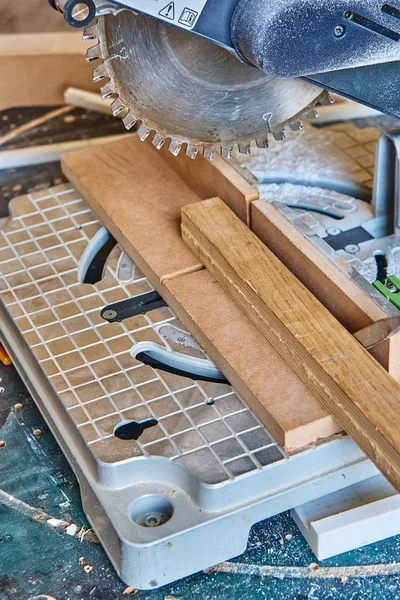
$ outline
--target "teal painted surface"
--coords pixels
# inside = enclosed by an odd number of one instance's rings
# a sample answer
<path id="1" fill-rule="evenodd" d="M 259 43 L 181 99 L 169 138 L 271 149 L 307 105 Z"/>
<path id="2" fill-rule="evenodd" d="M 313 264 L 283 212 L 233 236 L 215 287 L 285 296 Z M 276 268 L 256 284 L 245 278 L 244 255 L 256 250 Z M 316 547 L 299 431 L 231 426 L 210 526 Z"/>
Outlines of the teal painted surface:
<path id="1" fill-rule="evenodd" d="M 0 504 L 0 600 L 26 600 L 45 594 L 60 600 L 111 600 L 127 598 L 123 593 L 126 587 L 117 577 L 100 545 L 85 540 L 81 541 Z M 55 518 L 70 520 L 80 526 L 89 527 L 81 509 L 78 485 L 72 472 L 28 393 L 12 367 L 0 367 L 1 386 L 5 389 L 0 395 L 0 439 L 6 441 L 6 446 L 0 449 L 0 488 L 31 506 L 42 509 Z M 319 563 L 321 567 L 340 565 L 344 579 L 294 578 L 280 579 L 249 574 L 202 573 L 152 592 L 140 591 L 135 596 L 135 600 L 163 600 L 170 596 L 184 600 L 340 600 L 379 600 L 400 598 L 400 576 L 359 577 L 346 579 L 346 566 L 357 565 L 389 564 L 400 560 L 400 536 L 387 541 L 348 553 L 338 558 Z M 304 567 L 316 561 L 287 512 L 256 525 L 251 531 L 247 551 L 234 561 L 248 565 L 250 572 L 253 565 L 291 566 Z M 79 563 L 82 556 L 93 569 L 88 575 Z M 42 432 L 38 438 L 32 432 L 39 428 Z M 23 403 L 23 409 L 15 409 L 14 404 Z"/>

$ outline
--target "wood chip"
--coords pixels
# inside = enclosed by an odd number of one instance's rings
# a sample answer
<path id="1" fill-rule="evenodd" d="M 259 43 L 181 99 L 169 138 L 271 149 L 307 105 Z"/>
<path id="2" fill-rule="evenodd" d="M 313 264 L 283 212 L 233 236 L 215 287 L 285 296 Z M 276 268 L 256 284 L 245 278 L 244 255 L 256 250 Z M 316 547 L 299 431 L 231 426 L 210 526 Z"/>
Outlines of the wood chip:
<path id="1" fill-rule="evenodd" d="M 87 574 L 89 573 L 93 570 L 93 566 L 89 565 L 85 565 L 83 569 Z"/>
<path id="2" fill-rule="evenodd" d="M 133 596 L 137 594 L 138 592 L 138 590 L 130 586 L 129 586 L 123 591 L 123 595 Z"/>

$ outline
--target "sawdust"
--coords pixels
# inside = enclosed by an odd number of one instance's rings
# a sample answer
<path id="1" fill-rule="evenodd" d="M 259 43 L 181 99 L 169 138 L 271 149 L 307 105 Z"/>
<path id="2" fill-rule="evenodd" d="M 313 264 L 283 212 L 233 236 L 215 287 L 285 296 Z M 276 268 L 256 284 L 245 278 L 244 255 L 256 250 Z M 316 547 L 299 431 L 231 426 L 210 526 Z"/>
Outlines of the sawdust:
<path id="1" fill-rule="evenodd" d="M 341 124 L 319 129 L 305 122 L 304 132 L 287 132 L 288 140 L 283 142 L 271 139 L 270 146 L 267 150 L 253 149 L 250 155 L 237 155 L 237 160 L 252 172 L 259 171 L 286 171 L 290 173 L 305 173 L 352 179 L 357 165 L 353 159 L 346 152 L 347 148 L 358 147 L 362 143 L 377 143 L 381 131 L 375 128 L 360 129 L 351 124 Z"/>
<path id="2" fill-rule="evenodd" d="M 333 567 L 320 567 L 315 562 L 306 567 L 288 566 L 257 565 L 240 563 L 225 562 L 204 571 L 208 573 L 216 572 L 221 573 L 245 575 L 251 575 L 263 578 L 270 577 L 280 579 L 338 579 L 345 583 L 351 578 L 367 578 L 371 577 L 400 575 L 400 563 L 378 564 L 355 566 Z"/>

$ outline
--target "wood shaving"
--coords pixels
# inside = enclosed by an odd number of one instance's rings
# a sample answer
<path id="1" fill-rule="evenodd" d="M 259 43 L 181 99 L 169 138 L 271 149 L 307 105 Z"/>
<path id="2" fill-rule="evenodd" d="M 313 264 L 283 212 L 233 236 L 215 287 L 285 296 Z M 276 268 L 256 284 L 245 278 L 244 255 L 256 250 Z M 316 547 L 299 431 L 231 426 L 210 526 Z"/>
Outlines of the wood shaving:
<path id="1" fill-rule="evenodd" d="M 129 586 L 123 591 L 123 595 L 133 596 L 137 594 L 138 592 L 138 590 L 130 586 Z"/>
<path id="2" fill-rule="evenodd" d="M 93 570 L 93 566 L 89 565 L 85 565 L 83 569 L 87 574 L 89 573 Z"/>

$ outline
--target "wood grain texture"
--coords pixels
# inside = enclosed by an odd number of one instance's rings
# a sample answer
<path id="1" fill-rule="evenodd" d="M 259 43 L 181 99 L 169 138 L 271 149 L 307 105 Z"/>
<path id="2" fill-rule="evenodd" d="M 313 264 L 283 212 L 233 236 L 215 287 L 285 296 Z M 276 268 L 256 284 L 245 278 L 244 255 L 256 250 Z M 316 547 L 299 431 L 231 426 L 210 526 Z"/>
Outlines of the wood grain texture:
<path id="1" fill-rule="evenodd" d="M 151 145 L 143 143 L 135 136 L 120 141 L 95 148 L 67 154 L 62 157 L 62 169 L 67 178 L 79 191 L 102 222 L 110 231 L 155 287 L 163 280 L 182 274 L 202 269 L 201 263 L 183 244 L 180 233 L 180 211 L 183 206 L 200 200 L 199 196 L 182 180 Z"/>
<path id="2" fill-rule="evenodd" d="M 355 440 L 396 488 L 400 491 L 400 386 L 336 319 L 280 261 L 229 209 L 220 199 L 214 198 L 182 209 L 182 232 L 184 241 L 237 303 L 256 326 L 314 393 L 342 426 Z"/>
<path id="3" fill-rule="evenodd" d="M 297 449 L 338 432 L 341 428 L 310 392 L 224 291 L 203 268 L 202 264 L 185 246 L 180 233 L 181 208 L 186 204 L 200 201 L 200 197 L 176 173 L 176 157 L 169 165 L 153 147 L 134 138 L 99 148 L 69 154 L 62 157 L 62 166 L 64 172 L 96 214 L 192 333 L 243 397 L 287 449 Z M 227 173 L 220 179 L 218 169 L 213 178 L 219 191 L 226 185 Z M 235 336 L 241 343 L 233 344 L 228 332 Z M 185 158 L 191 165 L 196 162 Z M 193 185 L 198 189 L 195 176 Z M 290 402 L 290 395 L 296 400 Z"/>
<path id="4" fill-rule="evenodd" d="M 281 446 L 290 451 L 296 450 L 341 431 L 341 427 L 318 401 L 315 396 L 299 378 L 208 271 L 204 270 L 199 272 L 175 278 L 166 282 L 160 291 L 169 305 L 211 358 L 224 373 L 227 378 L 253 411 L 272 434 Z"/>
<path id="5" fill-rule="evenodd" d="M 366 294 L 336 265 L 326 256 L 276 209 L 273 205 L 264 199 L 254 201 L 251 206 L 252 220 L 252 230 L 264 243 L 342 324 L 352 333 L 356 332 L 387 317 L 385 311 Z M 380 363 L 396 380 L 400 382 L 400 335 L 398 333 L 370 352 Z"/>
<path id="6" fill-rule="evenodd" d="M 244 169 L 238 162 L 235 166 L 234 161 L 228 162 L 217 154 L 212 162 L 199 155 L 194 161 L 183 154 L 175 158 L 165 146 L 161 151 L 164 159 L 199 196 L 202 200 L 217 196 L 221 198 L 235 213 L 241 220 L 250 226 L 252 202 L 259 198 L 259 193 L 255 186 L 256 182 L 252 185 L 238 169 Z M 249 179 L 253 176 L 249 173 Z"/>
<path id="7" fill-rule="evenodd" d="M 73 32 L 69 33 L 55 33 L 0 35 L 0 79 L 2 83 L 0 90 L 0 111 L 12 107 L 57 105 L 64 103 L 63 95 L 66 88 L 72 86 L 98 92 L 97 86 L 93 83 L 91 74 L 93 67 L 86 63 L 85 58 L 87 45 L 82 42 L 80 33 Z"/>

